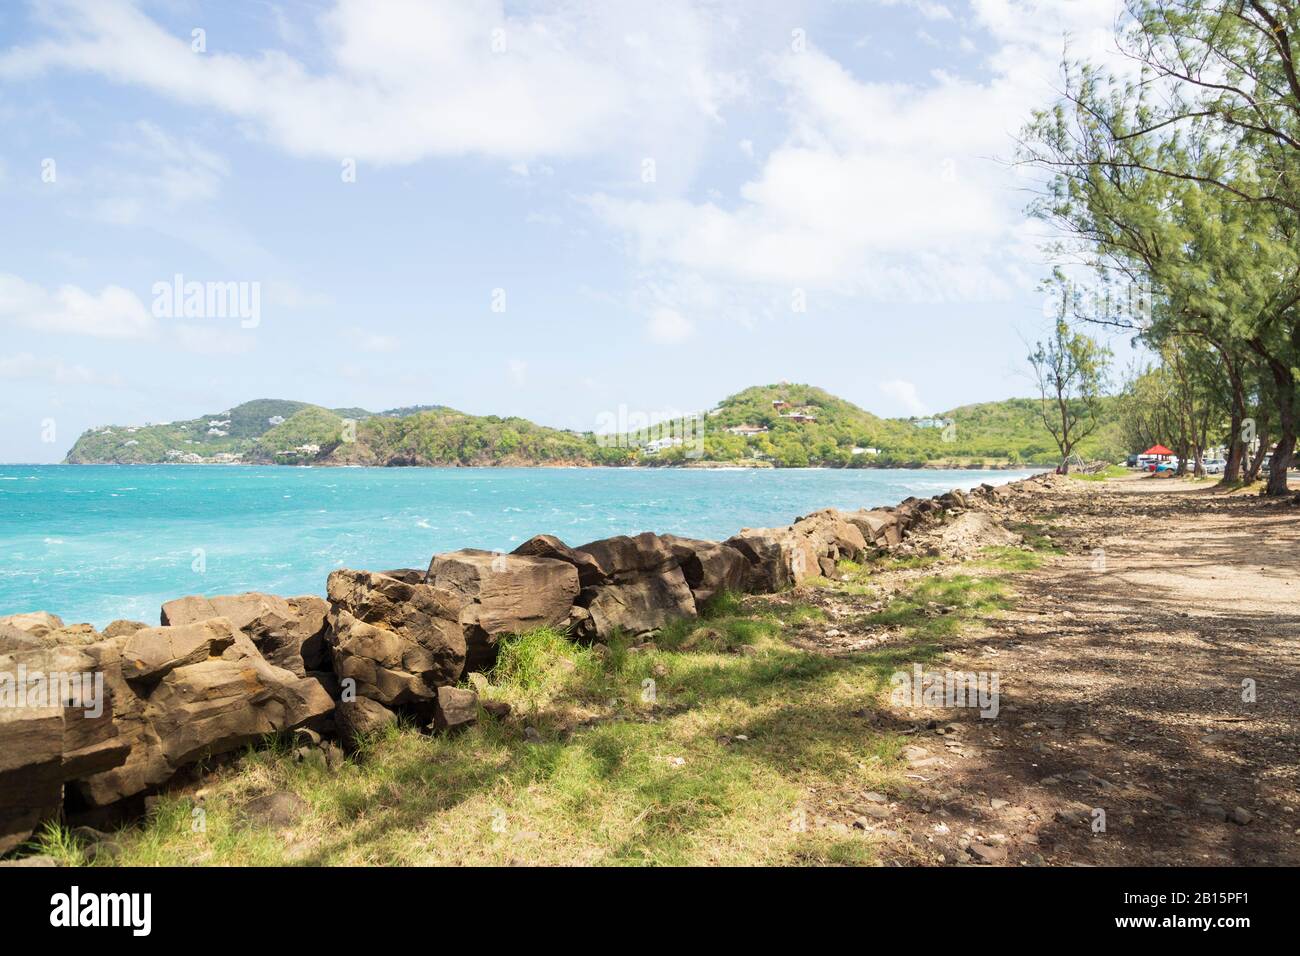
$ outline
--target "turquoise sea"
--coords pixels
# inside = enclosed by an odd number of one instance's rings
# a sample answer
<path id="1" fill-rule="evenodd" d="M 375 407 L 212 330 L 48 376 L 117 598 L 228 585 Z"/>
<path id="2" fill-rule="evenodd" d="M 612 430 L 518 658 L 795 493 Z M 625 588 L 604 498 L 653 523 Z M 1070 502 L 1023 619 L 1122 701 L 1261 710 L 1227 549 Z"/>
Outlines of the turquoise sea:
<path id="1" fill-rule="evenodd" d="M 826 506 L 850 509 L 896 503 L 909 495 L 925 497 L 954 488 L 1012 481 L 1031 472 L 911 470 L 816 470 L 295 468 L 238 466 L 0 466 L 0 615 L 40 609 L 101 627 L 116 617 L 156 622 L 162 602 L 187 594 L 217 594 L 256 590 L 288 595 L 323 594 L 327 574 L 335 568 L 426 567 L 433 553 L 469 547 L 508 551 L 536 533 L 551 532 L 572 546 L 610 535 L 649 530 L 722 540 L 742 527 L 785 525 L 798 515 Z"/>

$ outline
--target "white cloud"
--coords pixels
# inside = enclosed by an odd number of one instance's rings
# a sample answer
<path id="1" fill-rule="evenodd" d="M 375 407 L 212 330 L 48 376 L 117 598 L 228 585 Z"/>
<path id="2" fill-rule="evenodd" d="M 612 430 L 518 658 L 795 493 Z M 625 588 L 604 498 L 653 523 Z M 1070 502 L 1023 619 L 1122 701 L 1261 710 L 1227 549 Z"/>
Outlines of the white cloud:
<path id="1" fill-rule="evenodd" d="M 1065 28 L 1089 38 L 1105 35 L 1114 17 L 1115 0 L 1082 0 L 1066 9 L 1029 0 L 976 0 L 976 19 L 998 42 L 987 77 L 971 80 L 935 70 L 925 83 L 866 82 L 821 51 L 792 52 L 770 61 L 772 76 L 785 93 L 788 135 L 732 200 L 642 199 L 598 193 L 587 199 L 598 218 L 626 235 L 630 248 L 644 266 L 671 274 L 689 273 L 715 282 L 779 288 L 810 287 L 879 301 L 1003 301 L 1022 289 L 1024 270 L 1013 253 L 1024 252 L 1024 195 L 1016 189 L 1015 177 L 999 160 L 1013 150 L 1013 137 L 1035 108 L 1049 99 Z M 933 19 L 945 19 L 946 6 L 912 3 Z"/>
<path id="2" fill-rule="evenodd" d="M 65 285 L 52 292 L 12 274 L 0 273 L 0 321 L 7 321 L 44 332 L 79 334 L 96 337 L 129 339 L 147 337 L 155 331 L 156 325 L 152 316 L 135 293 L 115 285 L 108 285 L 98 293 L 89 292 L 75 285 Z"/>
<path id="3" fill-rule="evenodd" d="M 904 6 L 914 9 L 925 19 L 933 21 L 945 21 L 954 19 L 954 15 L 951 9 L 936 0 L 877 0 L 882 6 Z"/>
<path id="4" fill-rule="evenodd" d="M 247 122 L 268 139 L 293 154 L 381 163 L 408 163 L 432 156 L 481 154 L 513 160 L 535 156 L 585 154 L 632 139 L 662 141 L 665 133 L 699 121 L 716 122 L 722 105 L 745 91 L 743 75 L 714 67 L 712 52 L 722 14 L 678 0 L 658 4 L 652 18 L 622 4 L 564 5 L 551 12 L 508 14 L 499 0 L 471 4 L 456 0 L 340 0 L 317 20 L 327 48 L 315 59 L 329 66 L 319 71 L 279 49 L 246 56 L 211 49 L 202 55 L 191 52 L 189 37 L 170 33 L 128 0 L 52 0 L 40 9 L 54 36 L 0 53 L 0 77 L 34 76 L 56 69 L 97 72 L 116 82 L 142 86 L 185 103 L 213 108 Z"/>
<path id="5" fill-rule="evenodd" d="M 651 340 L 659 344 L 678 344 L 690 338 L 694 334 L 694 329 L 690 322 L 676 310 L 661 307 L 652 314 L 647 324 L 647 333 Z"/>
<path id="6" fill-rule="evenodd" d="M 0 356 L 0 381 L 42 381 L 57 385 L 87 385 L 121 387 L 124 381 L 117 375 L 103 375 L 82 365 L 70 365 L 56 359 L 41 359 L 27 351 L 10 356 Z"/>
<path id="7" fill-rule="evenodd" d="M 127 175 L 134 185 L 147 187 L 151 194 L 173 204 L 211 199 L 217 195 L 221 181 L 229 176 L 229 166 L 225 159 L 192 140 L 173 137 L 151 122 L 141 121 L 133 125 L 131 138 L 115 143 L 113 148 L 130 162 Z M 131 166 L 139 171 L 131 174 Z"/>
<path id="8" fill-rule="evenodd" d="M 916 386 L 912 383 L 902 380 L 891 380 L 880 384 L 880 390 L 889 397 L 910 416 L 923 416 L 928 414 L 928 409 L 921 400 Z"/>

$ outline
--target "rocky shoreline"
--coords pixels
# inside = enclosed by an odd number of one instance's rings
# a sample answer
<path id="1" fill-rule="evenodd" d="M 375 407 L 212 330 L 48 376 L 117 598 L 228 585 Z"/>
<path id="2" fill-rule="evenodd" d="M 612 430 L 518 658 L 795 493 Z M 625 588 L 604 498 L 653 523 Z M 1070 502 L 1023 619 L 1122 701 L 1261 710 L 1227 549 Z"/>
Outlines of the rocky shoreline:
<path id="1" fill-rule="evenodd" d="M 543 627 L 561 629 L 577 642 L 605 642 L 618 633 L 645 639 L 673 619 L 693 617 L 720 592 L 772 593 L 836 571 L 837 561 L 911 549 L 936 533 L 960 537 L 978 529 L 981 508 L 1038 490 L 1053 477 L 1040 475 L 1020 481 L 852 512 L 823 509 L 780 528 L 744 529 L 722 543 L 651 533 L 611 537 L 572 549 L 552 535 L 538 535 L 508 554 L 469 549 L 434 555 L 427 569 L 338 570 L 328 576 L 326 598 L 260 594 L 178 598 L 162 606 L 159 626 L 116 620 L 101 631 L 40 611 L 0 618 L 0 855 L 19 849 L 48 819 L 100 825 L 142 813 L 149 798 L 200 764 L 262 742 L 270 735 L 294 735 L 300 756 L 336 767 L 358 739 L 404 717 L 442 734 L 505 714 L 471 690 L 479 674 L 492 668 L 501 639 Z"/>
<path id="2" fill-rule="evenodd" d="M 268 460 L 206 460 L 199 462 L 167 461 L 145 462 L 118 462 L 107 460 L 66 460 L 57 464 L 76 466 L 115 465 L 125 467 L 271 467 L 354 468 L 358 467 L 459 469 L 464 468 L 501 468 L 666 469 L 730 470 L 741 469 L 810 470 L 939 470 L 1026 471 L 1040 466 L 1022 463 L 984 461 L 974 464 L 939 459 L 884 463 L 855 463 L 851 465 L 809 465 L 803 466 L 777 465 L 771 462 L 751 459 L 727 460 L 702 459 L 679 462 L 631 462 L 623 464 L 607 464 L 578 461 L 544 461 L 499 459 L 470 464 L 451 463 L 441 464 L 406 461 L 392 461 L 366 465 L 346 462 L 326 461 L 290 464 Z"/>

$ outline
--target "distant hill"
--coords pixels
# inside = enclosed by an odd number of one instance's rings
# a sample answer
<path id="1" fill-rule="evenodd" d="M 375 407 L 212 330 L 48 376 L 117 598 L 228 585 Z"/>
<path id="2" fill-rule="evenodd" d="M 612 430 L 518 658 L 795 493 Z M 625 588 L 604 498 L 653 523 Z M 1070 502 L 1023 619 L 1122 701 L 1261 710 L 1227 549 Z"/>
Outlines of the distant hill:
<path id="1" fill-rule="evenodd" d="M 1054 465 L 1057 451 L 1039 416 L 1038 400 L 1017 399 L 963 406 L 927 419 L 883 419 L 816 386 L 785 383 L 748 388 L 724 399 L 703 416 L 703 456 L 695 455 L 696 441 L 646 447 L 644 441 L 654 435 L 616 436 L 553 429 L 518 417 L 475 416 L 441 405 L 417 405 L 375 413 L 356 408 L 332 410 L 304 402 L 261 399 L 188 421 L 91 429 L 81 436 L 65 458 L 70 463 L 213 463 L 415 465 L 444 466 L 565 464 L 651 465 L 658 466 L 734 463 L 780 467 L 977 466 Z M 1106 400 L 1104 425 L 1079 451 L 1085 457 L 1122 457 L 1115 400 Z"/>

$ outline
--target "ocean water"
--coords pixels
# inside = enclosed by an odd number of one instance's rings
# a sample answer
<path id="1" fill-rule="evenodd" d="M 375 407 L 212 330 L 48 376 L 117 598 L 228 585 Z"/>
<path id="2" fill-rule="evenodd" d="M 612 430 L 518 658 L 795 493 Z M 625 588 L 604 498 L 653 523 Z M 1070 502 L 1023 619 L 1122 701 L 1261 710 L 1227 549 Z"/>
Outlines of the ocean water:
<path id="1" fill-rule="evenodd" d="M 605 536 L 649 530 L 722 540 L 743 527 L 776 526 L 823 506 L 850 509 L 896 503 L 909 495 L 927 497 L 946 490 L 1014 480 L 1031 472 L 914 470 L 457 469 L 315 468 L 231 466 L 0 466 L 0 615 L 40 609 L 101 627 L 117 617 L 156 623 L 162 602 L 188 594 L 219 594 L 255 590 L 287 595 L 323 594 L 327 575 L 336 568 L 425 567 L 434 553 L 469 547 L 508 551 L 536 533 L 552 533 L 574 546 Z"/>

